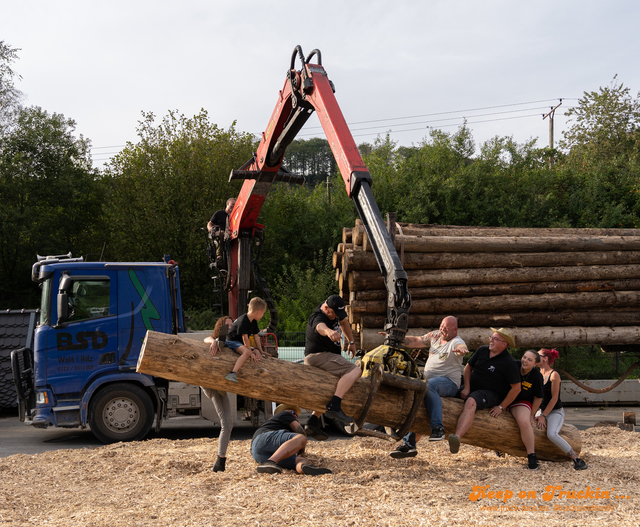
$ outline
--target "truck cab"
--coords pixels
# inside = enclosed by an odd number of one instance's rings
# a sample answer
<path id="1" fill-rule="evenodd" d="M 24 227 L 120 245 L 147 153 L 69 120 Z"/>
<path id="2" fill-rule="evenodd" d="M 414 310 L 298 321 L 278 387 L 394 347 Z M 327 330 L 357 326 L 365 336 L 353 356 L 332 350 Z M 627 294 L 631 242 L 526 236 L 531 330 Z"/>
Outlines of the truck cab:
<path id="1" fill-rule="evenodd" d="M 65 256 L 39 257 L 32 269 L 32 279 L 42 287 L 40 317 L 33 337 L 33 351 L 26 349 L 12 351 L 12 364 L 20 408 L 20 418 L 36 427 L 90 427 L 95 436 L 104 442 L 125 441 L 142 439 L 150 430 L 157 414 L 156 429 L 160 427 L 163 418 L 184 414 L 201 414 L 204 401 L 199 387 L 176 383 L 135 372 L 136 365 L 143 340 L 148 330 L 175 334 L 185 331 L 179 281 L 179 270 L 174 261 L 131 263 L 85 262 L 80 258 Z"/>

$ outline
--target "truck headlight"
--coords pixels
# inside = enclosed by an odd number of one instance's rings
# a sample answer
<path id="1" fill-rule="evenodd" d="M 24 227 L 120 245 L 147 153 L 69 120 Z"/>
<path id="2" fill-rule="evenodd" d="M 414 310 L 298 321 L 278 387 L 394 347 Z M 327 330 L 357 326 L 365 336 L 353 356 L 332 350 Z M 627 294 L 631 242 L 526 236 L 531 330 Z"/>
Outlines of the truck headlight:
<path id="1" fill-rule="evenodd" d="M 49 403 L 48 392 L 44 391 L 39 391 L 37 392 L 36 393 L 36 404 L 43 405 L 43 404 L 47 404 Z"/>

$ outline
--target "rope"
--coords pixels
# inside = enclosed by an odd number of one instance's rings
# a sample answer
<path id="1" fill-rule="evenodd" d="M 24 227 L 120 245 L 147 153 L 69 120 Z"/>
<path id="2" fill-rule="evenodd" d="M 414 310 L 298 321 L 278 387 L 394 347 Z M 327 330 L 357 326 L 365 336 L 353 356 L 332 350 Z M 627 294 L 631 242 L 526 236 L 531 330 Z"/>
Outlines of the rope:
<path id="1" fill-rule="evenodd" d="M 628 370 L 615 383 L 610 386 L 606 388 L 598 389 L 594 389 L 589 387 L 585 385 L 563 370 L 559 369 L 555 370 L 560 374 L 563 375 L 574 383 L 581 388 L 590 393 L 599 394 L 608 392 L 612 390 L 618 386 L 629 376 L 633 369 L 640 366 L 640 362 L 636 362 L 628 368 Z"/>

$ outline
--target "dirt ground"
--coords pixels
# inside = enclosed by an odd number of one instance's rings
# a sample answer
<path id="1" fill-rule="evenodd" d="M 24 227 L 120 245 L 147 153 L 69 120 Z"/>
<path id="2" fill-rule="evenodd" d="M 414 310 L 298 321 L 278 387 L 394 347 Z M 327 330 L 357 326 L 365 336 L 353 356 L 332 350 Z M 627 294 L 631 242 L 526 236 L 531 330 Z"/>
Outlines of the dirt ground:
<path id="1" fill-rule="evenodd" d="M 62 450 L 36 455 L 15 455 L 0 459 L 0 525 L 13 526 L 229 526 L 270 525 L 327 526 L 449 526 L 487 525 L 500 526 L 542 525 L 547 526 L 640 525 L 640 434 L 612 428 L 592 428 L 583 432 L 583 457 L 590 469 L 576 472 L 571 463 L 542 462 L 539 471 L 527 471 L 524 459 L 507 456 L 499 459 L 493 452 L 464 444 L 457 455 L 450 455 L 447 442 L 418 444 L 419 456 L 398 461 L 387 454 L 395 445 L 379 439 L 365 438 L 308 443 L 307 455 L 313 463 L 331 468 L 334 474 L 312 477 L 286 471 L 280 475 L 259 475 L 249 451 L 250 441 L 234 441 L 230 444 L 226 472 L 215 473 L 211 470 L 217 454 L 217 439 L 172 440 L 158 439 L 134 443 L 119 443 L 91 449 Z"/>

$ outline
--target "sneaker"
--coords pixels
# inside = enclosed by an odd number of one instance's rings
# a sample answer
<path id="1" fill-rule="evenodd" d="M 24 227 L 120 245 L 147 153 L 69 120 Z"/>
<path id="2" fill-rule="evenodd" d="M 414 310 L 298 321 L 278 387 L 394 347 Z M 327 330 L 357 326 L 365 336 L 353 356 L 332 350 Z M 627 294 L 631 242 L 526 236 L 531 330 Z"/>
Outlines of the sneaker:
<path id="1" fill-rule="evenodd" d="M 393 458 L 400 459 L 409 457 L 413 457 L 417 456 L 417 450 L 415 446 L 411 446 L 405 443 L 403 443 L 390 453 L 390 456 Z"/>
<path id="2" fill-rule="evenodd" d="M 324 441 L 328 439 L 328 434 L 323 431 L 319 426 L 312 424 L 306 424 L 305 427 L 305 431 L 309 437 L 310 436 L 318 441 Z"/>
<path id="3" fill-rule="evenodd" d="M 226 380 L 233 383 L 238 384 L 238 381 L 236 372 L 231 372 L 225 376 L 225 380 Z"/>
<path id="4" fill-rule="evenodd" d="M 257 472 L 262 473 L 274 474 L 278 474 L 282 473 L 283 469 L 274 462 L 270 460 L 267 460 L 259 465 L 257 468 Z"/>
<path id="5" fill-rule="evenodd" d="M 581 459 L 579 458 L 575 458 L 577 459 L 573 460 L 575 470 L 584 470 L 588 468 L 587 464 Z"/>
<path id="6" fill-rule="evenodd" d="M 448 437 L 449 446 L 450 448 L 450 452 L 454 454 L 459 452 L 460 444 L 460 440 L 458 436 L 454 434 L 450 434 Z"/>
<path id="7" fill-rule="evenodd" d="M 535 453 L 531 454 L 528 454 L 528 469 L 531 470 L 537 470 L 539 467 L 538 461 L 537 457 Z"/>
<path id="8" fill-rule="evenodd" d="M 351 425 L 355 420 L 351 417 L 347 416 L 341 409 L 337 410 L 327 410 L 324 414 L 325 418 L 334 419 L 339 421 L 345 425 Z"/>
<path id="9" fill-rule="evenodd" d="M 333 472 L 330 469 L 321 467 L 317 467 L 312 465 L 303 465 L 302 470 L 304 474 L 309 475 L 315 476 L 316 475 L 329 474 Z"/>
<path id="10" fill-rule="evenodd" d="M 225 471 L 225 469 L 226 457 L 221 457 L 219 455 L 212 469 L 214 472 L 218 472 Z"/>
<path id="11" fill-rule="evenodd" d="M 444 439 L 445 437 L 445 433 L 444 428 L 440 427 L 434 427 L 429 438 L 429 441 L 440 441 Z"/>

